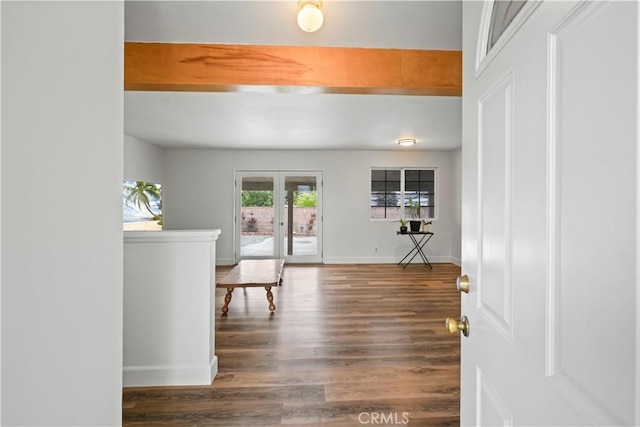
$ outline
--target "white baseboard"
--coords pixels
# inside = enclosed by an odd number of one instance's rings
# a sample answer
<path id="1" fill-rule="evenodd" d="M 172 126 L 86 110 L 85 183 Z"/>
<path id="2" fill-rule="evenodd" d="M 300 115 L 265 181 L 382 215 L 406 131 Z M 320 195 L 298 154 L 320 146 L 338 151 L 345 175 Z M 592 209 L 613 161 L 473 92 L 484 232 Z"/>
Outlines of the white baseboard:
<path id="1" fill-rule="evenodd" d="M 218 357 L 214 355 L 211 360 L 210 362 L 209 369 L 209 375 L 210 379 L 209 384 L 211 384 L 216 376 L 218 371 Z"/>
<path id="2" fill-rule="evenodd" d="M 217 374 L 218 370 L 218 359 L 215 355 L 211 360 L 208 366 L 137 366 L 123 367 L 123 387 L 164 386 L 199 385 L 210 385 Z"/>
<path id="3" fill-rule="evenodd" d="M 324 264 L 397 264 L 402 258 L 395 257 L 326 257 L 322 260 Z M 455 260 L 457 259 L 447 256 L 428 256 L 430 263 L 452 263 L 459 265 Z M 419 264 L 423 261 L 417 256 L 412 262 L 412 264 Z"/>
<path id="4" fill-rule="evenodd" d="M 396 264 L 402 259 L 398 257 L 325 257 L 322 262 L 325 264 Z M 458 266 L 461 266 L 461 261 L 459 258 L 446 256 L 429 256 L 428 258 L 431 263 L 452 263 Z M 216 260 L 216 264 L 225 266 L 228 265 L 234 265 L 235 263 L 233 259 L 222 258 Z M 418 264 L 423 262 L 418 256 L 411 262 Z"/>
<path id="5" fill-rule="evenodd" d="M 322 260 L 324 264 L 382 264 L 397 263 L 399 260 L 394 257 L 326 257 Z"/>

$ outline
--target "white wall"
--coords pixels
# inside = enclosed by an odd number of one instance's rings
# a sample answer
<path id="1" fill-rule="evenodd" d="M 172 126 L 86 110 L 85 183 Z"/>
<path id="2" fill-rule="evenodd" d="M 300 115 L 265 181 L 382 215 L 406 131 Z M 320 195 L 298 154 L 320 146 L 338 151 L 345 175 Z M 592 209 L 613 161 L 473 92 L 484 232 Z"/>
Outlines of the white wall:
<path id="1" fill-rule="evenodd" d="M 164 162 L 165 164 L 164 154 L 165 150 L 161 147 L 155 146 L 131 136 L 124 134 L 124 179 L 157 183 L 163 184 L 164 178 Z"/>
<path id="2" fill-rule="evenodd" d="M 2 424 L 9 426 L 78 426 L 119 425 L 121 421 L 122 336 L 122 291 L 123 257 L 121 200 L 123 160 L 123 4 L 119 2 L 3 2 L 2 7 L 2 234 Z"/>
<path id="3" fill-rule="evenodd" d="M 412 247 L 407 236 L 396 236 L 399 222 L 370 220 L 370 167 L 438 167 L 439 173 L 438 193 L 439 217 L 430 228 L 435 234 L 427 246 L 427 254 L 432 262 L 448 262 L 452 260 L 452 228 L 454 224 L 454 199 L 456 192 L 452 175 L 453 152 L 443 151 L 298 151 L 252 151 L 168 149 L 166 153 L 165 182 L 163 188 L 164 229 L 187 229 L 218 228 L 222 229 L 217 248 L 219 265 L 233 262 L 233 183 L 236 170 L 322 170 L 324 178 L 324 263 L 353 263 L 398 262 Z M 376 255 L 373 247 L 379 247 Z"/>

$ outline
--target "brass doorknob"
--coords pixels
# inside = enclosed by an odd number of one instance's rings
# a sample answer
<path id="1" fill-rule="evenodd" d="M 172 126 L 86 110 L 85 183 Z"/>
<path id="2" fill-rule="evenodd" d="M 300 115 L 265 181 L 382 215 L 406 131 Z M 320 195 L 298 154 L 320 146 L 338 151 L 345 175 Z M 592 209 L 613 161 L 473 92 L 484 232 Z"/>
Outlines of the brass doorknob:
<path id="1" fill-rule="evenodd" d="M 469 336 L 470 325 L 466 316 L 462 316 L 460 320 L 458 320 L 451 318 L 447 318 L 445 325 L 448 332 L 452 334 L 461 331 L 465 337 Z"/>
<path id="2" fill-rule="evenodd" d="M 456 284 L 458 291 L 466 293 L 470 292 L 469 291 L 469 277 L 466 275 L 462 275 L 464 276 L 459 276 L 456 281 Z"/>

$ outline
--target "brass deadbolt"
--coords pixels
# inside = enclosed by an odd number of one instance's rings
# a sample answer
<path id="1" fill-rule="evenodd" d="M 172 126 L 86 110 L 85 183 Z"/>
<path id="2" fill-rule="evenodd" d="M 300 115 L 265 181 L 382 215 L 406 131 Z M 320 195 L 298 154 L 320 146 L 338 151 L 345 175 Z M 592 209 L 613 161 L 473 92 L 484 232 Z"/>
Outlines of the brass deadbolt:
<path id="1" fill-rule="evenodd" d="M 456 281 L 456 284 L 458 291 L 466 293 L 468 293 L 470 285 L 469 278 L 466 274 L 462 276 L 458 277 Z"/>

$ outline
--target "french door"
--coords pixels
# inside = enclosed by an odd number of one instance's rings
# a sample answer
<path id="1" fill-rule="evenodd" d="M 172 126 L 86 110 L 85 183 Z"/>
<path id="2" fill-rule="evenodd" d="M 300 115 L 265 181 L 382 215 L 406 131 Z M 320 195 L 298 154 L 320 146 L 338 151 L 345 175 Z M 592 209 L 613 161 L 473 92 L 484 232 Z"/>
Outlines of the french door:
<path id="1" fill-rule="evenodd" d="M 236 176 L 235 225 L 236 247 L 235 254 L 236 262 L 242 259 L 283 258 L 288 262 L 322 262 L 322 240 L 321 203 L 322 173 L 317 171 L 237 171 Z"/>

